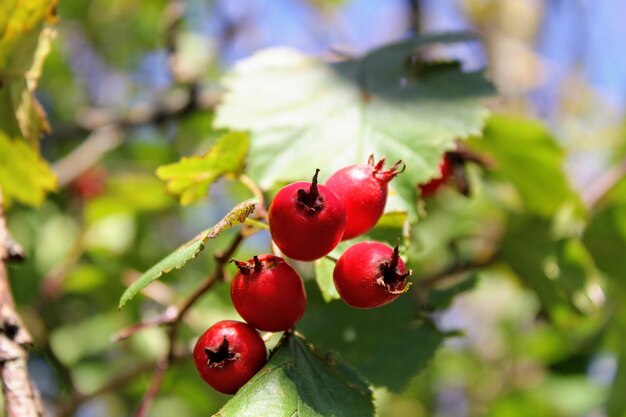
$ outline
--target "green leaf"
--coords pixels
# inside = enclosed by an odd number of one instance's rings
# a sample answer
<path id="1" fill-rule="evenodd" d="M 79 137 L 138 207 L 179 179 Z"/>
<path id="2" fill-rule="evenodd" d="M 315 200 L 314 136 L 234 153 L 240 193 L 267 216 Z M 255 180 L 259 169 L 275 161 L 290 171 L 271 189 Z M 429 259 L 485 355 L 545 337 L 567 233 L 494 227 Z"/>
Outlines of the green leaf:
<path id="1" fill-rule="evenodd" d="M 536 121 L 517 117 L 498 115 L 492 117 L 487 121 L 482 138 L 470 140 L 470 145 L 478 151 L 487 153 L 495 162 L 495 167 L 492 171 L 495 178 L 513 184 L 520 194 L 521 203 L 528 212 L 548 218 L 553 216 L 567 202 L 573 202 L 580 212 L 583 204 L 571 187 L 564 171 L 565 153 L 544 125 Z"/>
<path id="2" fill-rule="evenodd" d="M 248 166 L 250 174 L 265 190 L 275 183 L 310 177 L 317 167 L 326 175 L 350 163 L 364 163 L 372 152 L 378 157 L 386 155 L 389 161 L 404 160 L 407 164 L 407 171 L 391 182 L 392 190 L 403 198 L 406 209 L 416 218 L 417 185 L 435 175 L 443 152 L 452 149 L 456 139 L 479 134 L 488 112 L 480 100 L 493 93 L 493 88 L 480 72 L 465 73 L 453 68 L 434 69 L 428 77 L 420 78 L 407 63 L 410 55 L 427 45 L 442 42 L 455 42 L 467 40 L 467 35 L 449 34 L 415 38 L 378 49 L 363 57 L 329 65 L 290 49 L 281 48 L 264 50 L 238 64 L 224 80 L 225 87 L 229 90 L 217 112 L 216 126 L 253 132 Z"/>
<path id="3" fill-rule="evenodd" d="M 147 271 L 124 292 L 119 303 L 120 310 L 143 289 L 156 279 L 173 270 L 182 268 L 186 263 L 197 256 L 199 252 L 203 250 L 207 241 L 214 238 L 222 232 L 238 224 L 243 223 L 248 216 L 254 212 L 255 208 L 258 203 L 258 199 L 252 199 L 239 204 L 234 208 L 219 222 L 213 227 L 202 232 L 190 241 L 182 245 L 175 251 L 160 261 Z"/>
<path id="4" fill-rule="evenodd" d="M 42 159 L 34 146 L 20 139 L 11 139 L 0 130 L 0 188 L 7 201 L 16 200 L 24 204 L 36 206 L 41 205 L 47 192 L 55 190 L 57 185 L 56 177 L 46 162 Z"/>
<path id="5" fill-rule="evenodd" d="M 623 278 L 626 270 L 626 256 L 624 256 L 624 249 L 626 246 L 626 203 L 609 205 L 595 214 L 585 232 L 583 239 L 584 244 L 589 250 L 598 268 L 602 270 L 612 281 L 616 285 L 620 286 L 624 290 L 626 290 L 626 282 Z"/>
<path id="6" fill-rule="evenodd" d="M 163 180 L 167 181 L 167 191 L 180 196 L 180 203 L 184 206 L 200 200 L 205 197 L 211 184 L 222 176 L 239 174 L 243 169 L 249 145 L 249 139 L 247 133 L 233 132 L 225 135 L 218 139 L 212 148 L 203 156 L 184 157 L 178 162 L 160 167 L 157 171 L 157 175 Z"/>
<path id="7" fill-rule="evenodd" d="M 340 362 L 330 353 L 323 356 L 299 336 L 286 334 L 265 367 L 245 385 L 237 393 L 216 415 L 222 417 L 245 417 L 268 416 L 283 417 L 300 416 L 304 417 L 325 416 L 345 417 L 358 416 L 363 417 L 374 416 L 374 407 L 372 401 L 372 394 L 367 384 L 349 368 Z"/>
<path id="8" fill-rule="evenodd" d="M 308 307 L 304 318 L 298 325 L 298 329 L 304 333 L 308 340 L 324 349 L 331 349 L 337 351 L 342 359 L 351 365 L 371 383 L 378 386 L 385 386 L 394 391 L 399 392 L 403 390 L 411 378 L 424 368 L 445 337 L 432 324 L 418 319 L 418 309 L 408 293 L 403 295 L 389 305 L 374 309 L 355 309 L 340 301 L 335 301 L 325 304 L 315 291 L 309 291 Z"/>
<path id="9" fill-rule="evenodd" d="M 584 292 L 591 271 L 587 269 L 584 248 L 575 240 L 554 240 L 551 234 L 550 222 L 539 217 L 521 217 L 511 216 L 506 233 L 502 241 L 500 253 L 500 259 L 506 262 L 523 283 L 535 292 L 552 319 L 561 324 L 568 324 L 562 320 L 568 320 L 575 317 L 571 314 L 581 314 L 581 308 L 576 296 Z"/>

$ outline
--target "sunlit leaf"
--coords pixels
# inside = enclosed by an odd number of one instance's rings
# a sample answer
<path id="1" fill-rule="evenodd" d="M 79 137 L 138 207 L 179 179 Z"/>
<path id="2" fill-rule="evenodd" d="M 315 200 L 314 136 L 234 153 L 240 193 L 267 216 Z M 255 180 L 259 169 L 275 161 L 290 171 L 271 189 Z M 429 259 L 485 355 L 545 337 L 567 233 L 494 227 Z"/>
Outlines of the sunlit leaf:
<path id="1" fill-rule="evenodd" d="M 9 201 L 13 199 L 25 204 L 37 206 L 42 203 L 47 193 L 56 189 L 57 183 L 56 178 L 47 163 L 42 159 L 34 146 L 20 139 L 11 139 L 0 130 L 0 187 L 5 198 Z"/>
<path id="2" fill-rule="evenodd" d="M 216 126 L 253 132 L 248 166 L 252 176 L 266 189 L 276 182 L 307 178 L 319 167 L 327 177 L 336 169 L 351 163 L 365 162 L 372 152 L 379 157 L 386 155 L 390 161 L 405 160 L 407 170 L 390 184 L 404 200 L 405 210 L 416 216 L 417 185 L 436 174 L 442 153 L 453 148 L 455 140 L 480 133 L 487 111 L 480 100 L 493 93 L 493 88 L 480 72 L 465 73 L 453 68 L 441 68 L 421 78 L 408 63 L 410 54 L 429 44 L 466 41 L 467 35 L 446 34 L 415 38 L 378 49 L 363 57 L 329 65 L 290 49 L 267 49 L 239 63 L 223 82 L 228 91 L 217 113 Z"/>
<path id="3" fill-rule="evenodd" d="M 251 199 L 240 204 L 234 208 L 219 222 L 213 227 L 202 232 L 190 241 L 182 245 L 176 250 L 156 264 L 142 275 L 125 291 L 120 300 L 119 307 L 121 309 L 143 289 L 156 279 L 173 270 L 182 268 L 186 263 L 197 256 L 199 252 L 203 250 L 207 241 L 214 238 L 222 232 L 238 224 L 243 223 L 248 216 L 253 213 L 258 202 L 256 199 Z"/>
<path id="4" fill-rule="evenodd" d="M 349 417 L 354 416 L 374 416 L 374 407 L 372 401 L 372 394 L 367 384 L 356 374 L 330 353 L 323 356 L 299 336 L 291 335 L 285 337 L 265 367 L 236 394 L 216 415 L 222 417 L 245 417 L 268 416 L 282 417 L 303 416 L 313 417 L 320 416 Z"/>
<path id="5" fill-rule="evenodd" d="M 231 174 L 236 175 L 242 171 L 248 150 L 249 142 L 247 134 L 234 132 L 221 137 L 207 153 L 201 156 L 183 157 L 179 162 L 160 167 L 157 171 L 157 175 L 163 180 L 167 181 L 167 188 L 169 192 L 180 196 L 181 205 L 188 205 L 205 197 L 211 184 L 220 177 Z"/>
<path id="6" fill-rule="evenodd" d="M 57 1 L 43 0 L 29 1 L 17 0 L 4 2 L 0 9 L 0 98 L 0 130 L 13 137 L 22 137 L 34 143 L 39 140 L 42 134 L 50 130 L 44 111 L 34 95 L 41 73 L 44 61 L 50 50 L 55 34 L 54 29 L 45 23 L 54 21 L 54 8 Z"/>

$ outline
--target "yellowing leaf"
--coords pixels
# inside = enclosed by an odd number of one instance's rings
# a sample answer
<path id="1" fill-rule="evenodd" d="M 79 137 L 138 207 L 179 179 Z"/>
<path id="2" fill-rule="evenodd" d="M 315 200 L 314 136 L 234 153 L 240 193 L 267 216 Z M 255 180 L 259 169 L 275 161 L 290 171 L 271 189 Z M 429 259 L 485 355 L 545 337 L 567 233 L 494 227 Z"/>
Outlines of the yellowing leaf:
<path id="1" fill-rule="evenodd" d="M 40 156 L 35 147 L 20 139 L 10 139 L 4 132 L 0 131 L 0 187 L 4 196 L 8 201 L 14 199 L 22 203 L 36 206 L 41 205 L 46 193 L 55 190 L 57 185 L 56 178 L 48 165 Z"/>
<path id="2" fill-rule="evenodd" d="M 182 245 L 149 269 L 132 284 L 123 294 L 119 303 L 120 310 L 143 289 L 149 285 L 153 281 L 175 269 L 180 269 L 197 256 L 204 248 L 207 241 L 214 238 L 224 231 L 244 222 L 246 218 L 254 212 L 258 203 L 258 199 L 253 199 L 242 202 L 235 207 L 219 222 L 211 228 L 205 230 L 189 241 Z"/>
<path id="3" fill-rule="evenodd" d="M 222 176 L 229 175 L 235 175 L 241 172 L 243 168 L 249 145 L 248 135 L 244 133 L 233 132 L 219 138 L 213 147 L 203 156 L 183 157 L 179 162 L 160 167 L 157 171 L 157 175 L 163 180 L 167 181 L 167 191 L 180 196 L 180 204 L 187 205 L 205 197 L 211 184 Z"/>
<path id="4" fill-rule="evenodd" d="M 10 70 L 20 75 L 31 67 L 35 49 L 32 45 L 36 45 L 40 30 L 44 24 L 55 20 L 55 10 L 58 0 L 3 0 L 0 4 L 0 73 Z"/>

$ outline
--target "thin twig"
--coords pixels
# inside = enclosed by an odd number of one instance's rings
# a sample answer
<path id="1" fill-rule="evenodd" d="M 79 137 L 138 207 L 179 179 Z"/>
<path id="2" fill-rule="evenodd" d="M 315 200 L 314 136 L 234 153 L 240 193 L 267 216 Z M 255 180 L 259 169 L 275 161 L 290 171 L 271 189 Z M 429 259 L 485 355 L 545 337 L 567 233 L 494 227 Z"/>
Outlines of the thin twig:
<path id="1" fill-rule="evenodd" d="M 214 272 L 208 277 L 189 295 L 185 301 L 180 307 L 175 317 L 170 321 L 166 323 L 169 348 L 167 354 L 156 363 L 152 379 L 149 388 L 146 392 L 134 417 L 144 417 L 148 415 L 152 404 L 160 389 L 165 373 L 177 355 L 176 342 L 179 326 L 193 305 L 215 285 L 223 281 L 225 277 L 225 267 L 228 263 L 244 240 L 245 232 L 241 229 L 233 239 L 225 251 L 215 256 L 216 264 Z"/>
<path id="2" fill-rule="evenodd" d="M 497 260 L 497 253 L 490 254 L 490 256 L 478 259 L 466 260 L 458 260 L 441 270 L 433 274 L 424 276 L 416 280 L 416 287 L 423 289 L 428 289 L 432 288 L 438 284 L 454 275 L 471 271 L 475 269 L 482 268 L 494 264 Z"/>
<path id="3" fill-rule="evenodd" d="M 134 417 L 147 417 L 150 411 L 152 404 L 158 393 L 162 384 L 166 372 L 170 364 L 169 359 L 164 359 L 157 362 L 155 367 L 150 385 Z"/>
<path id="4" fill-rule="evenodd" d="M 79 394 L 79 391 L 75 382 L 70 368 L 65 365 L 57 355 L 51 346 L 50 343 L 46 343 L 43 347 L 43 352 L 49 362 L 57 372 L 60 378 L 68 388 L 70 396 L 75 396 Z"/>
<path id="5" fill-rule="evenodd" d="M 253 227 L 264 230 L 269 230 L 269 224 L 267 223 L 256 220 L 250 218 L 246 218 L 244 222 L 246 224 Z"/>
<path id="6" fill-rule="evenodd" d="M 219 101 L 219 94 L 209 90 L 203 91 L 198 86 L 188 86 L 187 91 L 178 89 L 165 96 L 163 100 L 155 103 L 141 103 L 128 110 L 125 115 L 119 115 L 100 109 L 93 109 L 82 112 L 78 120 L 80 127 L 92 132 L 80 145 L 67 155 L 53 164 L 53 168 L 59 180 L 59 185 L 63 188 L 103 158 L 103 156 L 123 143 L 126 130 L 137 127 L 154 124 L 160 124 L 165 121 L 180 118 L 196 110 L 202 110 L 214 108 Z"/>
<path id="7" fill-rule="evenodd" d="M 239 175 L 239 179 L 243 185 L 245 185 L 259 201 L 257 211 L 255 214 L 257 218 L 262 219 L 267 219 L 267 212 L 266 208 L 264 195 L 260 187 L 249 176 L 245 174 Z"/>
<path id="8" fill-rule="evenodd" d="M 168 58 L 168 67 L 172 78 L 177 81 L 181 81 L 178 69 L 178 36 L 181 24 L 183 23 L 183 19 L 185 8 L 185 2 L 182 0 L 169 0 L 164 13 L 165 35 L 165 41 Z"/>
<path id="9" fill-rule="evenodd" d="M 408 0 L 408 2 L 410 13 L 410 28 L 411 32 L 416 35 L 420 33 L 421 29 L 421 4 L 420 0 Z"/>
<path id="10" fill-rule="evenodd" d="M 137 366 L 128 370 L 123 371 L 112 378 L 106 383 L 99 388 L 91 392 L 85 394 L 79 393 L 71 397 L 64 403 L 60 405 L 57 413 L 57 417 L 69 417 L 75 415 L 77 409 L 83 404 L 96 397 L 112 391 L 117 391 L 135 380 L 139 376 L 155 369 L 155 362 L 148 362 Z M 185 352 L 174 359 L 178 360 L 188 356 L 190 352 Z"/>

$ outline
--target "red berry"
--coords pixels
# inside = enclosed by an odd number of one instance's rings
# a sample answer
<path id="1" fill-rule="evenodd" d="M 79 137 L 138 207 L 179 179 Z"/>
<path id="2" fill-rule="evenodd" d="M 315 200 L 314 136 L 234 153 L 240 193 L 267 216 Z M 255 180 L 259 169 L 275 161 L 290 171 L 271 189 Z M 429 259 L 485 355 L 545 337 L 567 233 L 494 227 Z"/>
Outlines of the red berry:
<path id="1" fill-rule="evenodd" d="M 336 193 L 341 200 L 346 210 L 346 228 L 342 240 L 347 240 L 367 232 L 374 226 L 383 214 L 388 192 L 388 183 L 405 169 L 398 170 L 402 162 L 397 163 L 388 170 L 383 170 L 385 158 L 375 164 L 373 154 L 369 159 L 367 165 L 352 165 L 335 172 L 326 182 L 326 186 Z"/>
<path id="2" fill-rule="evenodd" d="M 293 183 L 281 189 L 274 199 L 268 211 L 270 231 L 273 240 L 283 253 L 293 259 L 304 261 L 311 261 L 322 257 L 334 249 L 340 241 L 345 230 L 346 214 L 342 203 L 335 193 L 323 185 L 317 185 L 318 169 L 311 183 L 303 182 Z"/>
<path id="3" fill-rule="evenodd" d="M 387 304 L 391 302 L 408 289 L 405 285 L 407 277 L 411 274 L 411 271 L 405 272 L 405 264 L 399 256 L 398 247 L 394 249 L 382 243 L 370 241 L 357 243 L 346 250 L 337 262 L 333 275 L 335 286 L 342 299 L 349 305 L 359 308 L 372 308 Z"/>
<path id="4" fill-rule="evenodd" d="M 99 196 L 105 192 L 108 173 L 102 166 L 96 166 L 95 167 L 88 169 L 75 179 L 70 185 L 71 191 L 76 195 L 81 197 L 86 200 L 94 198 Z"/>
<path id="5" fill-rule="evenodd" d="M 264 343 L 258 332 L 248 324 L 236 321 L 226 321 L 219 322 L 212 326 L 200 337 L 195 346 L 193 356 L 196 368 L 203 380 L 216 390 L 226 394 L 233 394 L 263 367 L 266 362 L 267 355 Z"/>
<path id="6" fill-rule="evenodd" d="M 259 255 L 246 262 L 234 261 L 239 269 L 231 284 L 231 298 L 234 306 L 243 319 L 251 325 L 258 329 L 273 332 L 289 330 L 305 313 L 307 299 L 302 279 L 296 271 L 280 257 L 269 255 Z"/>
<path id="7" fill-rule="evenodd" d="M 431 196 L 437 192 L 443 185 L 447 183 L 452 175 L 453 171 L 453 166 L 450 158 L 445 154 L 439 166 L 440 176 L 432 179 L 428 182 L 420 185 L 421 194 L 423 197 L 427 197 Z"/>

